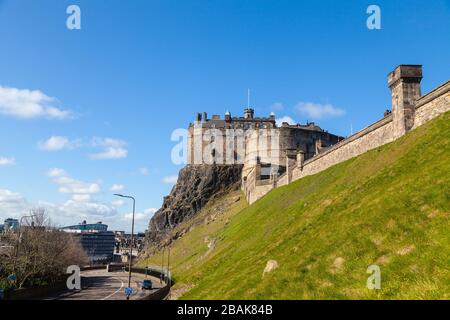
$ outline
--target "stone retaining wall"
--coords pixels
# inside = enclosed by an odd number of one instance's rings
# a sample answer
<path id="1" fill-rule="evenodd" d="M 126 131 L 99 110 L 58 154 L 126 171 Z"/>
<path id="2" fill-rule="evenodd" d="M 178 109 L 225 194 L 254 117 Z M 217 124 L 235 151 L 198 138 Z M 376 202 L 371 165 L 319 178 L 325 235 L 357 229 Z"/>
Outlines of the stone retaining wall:
<path id="1" fill-rule="evenodd" d="M 450 105 L 450 80 L 444 84 L 440 86 L 426 95 L 418 99 L 416 103 L 415 117 L 414 126 L 413 128 L 420 126 L 447 111 L 449 111 Z"/>
<path id="2" fill-rule="evenodd" d="M 380 146 L 393 141 L 394 140 L 392 123 L 392 114 L 366 128 L 345 140 L 337 144 L 326 151 L 304 162 L 303 171 L 298 168 L 294 169 L 293 176 L 293 180 L 296 180 L 305 176 L 314 174 L 324 170 L 334 165 L 352 158 Z"/>

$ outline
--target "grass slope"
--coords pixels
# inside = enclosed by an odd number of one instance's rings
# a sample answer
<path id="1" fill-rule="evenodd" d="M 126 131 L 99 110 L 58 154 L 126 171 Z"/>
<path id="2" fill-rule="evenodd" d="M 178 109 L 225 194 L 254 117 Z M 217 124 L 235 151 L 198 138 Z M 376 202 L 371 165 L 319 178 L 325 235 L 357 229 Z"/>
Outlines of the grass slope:
<path id="1" fill-rule="evenodd" d="M 178 288 L 193 286 L 181 297 L 187 299 L 418 299 L 450 299 L 450 114 L 447 113 L 392 143 L 373 150 L 322 172 L 274 190 L 252 205 L 231 213 L 225 210 L 230 222 L 220 224 L 208 231 L 209 225 L 202 225 L 203 232 L 218 240 L 214 248 L 205 258 L 193 260 L 187 257 L 199 256 L 208 250 L 204 239 L 195 232 L 187 234 L 173 245 L 174 274 Z M 367 266 L 377 264 L 381 269 L 381 290 L 370 290 L 366 288 Z M 280 267 L 263 277 L 262 273 L 268 260 L 276 260 Z M 155 256 L 141 263 L 156 261 L 161 257 Z"/>

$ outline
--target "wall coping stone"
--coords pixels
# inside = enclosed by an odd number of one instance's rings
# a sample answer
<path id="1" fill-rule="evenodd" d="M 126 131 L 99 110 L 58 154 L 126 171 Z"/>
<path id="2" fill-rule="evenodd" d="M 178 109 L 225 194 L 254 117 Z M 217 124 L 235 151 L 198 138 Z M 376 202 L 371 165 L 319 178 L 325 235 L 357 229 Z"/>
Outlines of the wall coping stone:
<path id="1" fill-rule="evenodd" d="M 425 95 L 424 95 L 416 100 L 416 109 L 418 109 L 423 106 L 435 99 L 441 96 L 450 91 L 450 80 L 449 80 L 438 87 L 434 89 Z"/>
<path id="2" fill-rule="evenodd" d="M 393 121 L 393 116 L 394 115 L 390 114 L 365 128 L 342 141 L 332 146 L 323 152 L 309 159 L 304 162 L 304 166 L 317 160 L 332 152 L 333 152 L 342 147 L 352 142 L 357 140 L 375 130 L 384 126 L 389 123 Z"/>

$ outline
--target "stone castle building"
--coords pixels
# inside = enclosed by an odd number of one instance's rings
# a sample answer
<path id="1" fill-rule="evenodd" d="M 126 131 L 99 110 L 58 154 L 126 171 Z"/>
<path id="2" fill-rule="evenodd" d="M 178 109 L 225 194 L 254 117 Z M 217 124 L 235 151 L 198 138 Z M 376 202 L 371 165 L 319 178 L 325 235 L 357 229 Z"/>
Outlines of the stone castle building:
<path id="1" fill-rule="evenodd" d="M 388 85 L 392 94 L 392 111 L 387 110 L 382 118 L 360 131 L 346 138 L 331 134 L 312 123 L 292 125 L 285 123 L 277 125 L 273 114 L 263 118 L 255 117 L 253 109 L 245 108 L 243 117 L 232 117 L 228 111 L 223 119 L 215 114 L 210 120 L 205 113 L 196 115 L 194 123 L 190 124 L 188 131 L 188 165 L 181 170 L 178 181 L 169 196 L 165 197 L 163 206 L 150 221 L 147 237 L 151 243 L 163 236 L 165 228 L 171 228 L 198 211 L 215 195 L 230 186 L 238 184 L 244 192 L 249 203 L 253 203 L 274 188 L 285 185 L 309 175 L 313 175 L 330 167 L 397 139 L 412 130 L 450 110 L 450 80 L 425 95 L 421 95 L 422 65 L 400 65 L 388 75 Z M 217 164 L 207 166 L 201 164 Z"/>
<path id="2" fill-rule="evenodd" d="M 383 118 L 373 124 L 345 139 L 325 131 L 314 123 L 291 125 L 287 123 L 277 126 L 273 112 L 269 117 L 255 117 L 253 108 L 245 108 L 243 117 L 232 117 L 228 111 L 223 119 L 215 114 L 209 120 L 206 113 L 196 115 L 195 122 L 190 124 L 188 132 L 188 164 L 209 164 L 226 165 L 243 164 L 242 177 L 242 188 L 251 204 L 275 187 L 289 183 L 304 176 L 319 172 L 335 164 L 349 159 L 367 151 L 392 141 L 442 113 L 450 110 L 450 80 L 426 95 L 421 97 L 422 65 L 400 65 L 388 75 L 388 85 L 392 93 L 392 112 L 386 112 Z"/>
<path id="3" fill-rule="evenodd" d="M 258 164 L 262 166 L 263 170 L 262 176 L 268 178 L 274 171 L 281 173 L 286 171 L 286 157 L 295 160 L 301 156 L 306 160 L 318 154 L 329 147 L 343 140 L 345 138 L 326 132 L 313 122 L 309 122 L 305 125 L 300 124 L 290 125 L 285 122 L 278 127 L 273 113 L 268 117 L 255 117 L 253 108 L 246 107 L 242 117 L 233 117 L 227 111 L 223 119 L 218 115 L 214 115 L 209 120 L 206 112 L 196 114 L 195 122 L 190 124 L 188 131 L 188 164 L 207 164 L 230 165 L 243 164 L 243 178 Z"/>

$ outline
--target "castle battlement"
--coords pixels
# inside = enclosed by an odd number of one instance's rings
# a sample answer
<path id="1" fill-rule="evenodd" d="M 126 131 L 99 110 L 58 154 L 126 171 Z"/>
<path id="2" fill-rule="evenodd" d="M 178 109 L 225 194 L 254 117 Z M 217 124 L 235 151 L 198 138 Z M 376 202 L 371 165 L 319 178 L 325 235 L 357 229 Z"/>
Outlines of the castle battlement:
<path id="1" fill-rule="evenodd" d="M 250 108 L 245 108 L 243 117 L 232 117 L 230 112 L 226 112 L 223 119 L 218 115 L 214 115 L 209 120 L 206 112 L 201 113 L 197 113 L 195 118 L 195 122 L 190 124 L 190 127 L 196 126 L 204 128 L 227 129 L 236 129 L 240 128 L 245 130 L 249 129 L 264 128 L 276 128 L 275 116 L 276 115 L 272 114 L 268 117 L 254 117 L 254 109 Z"/>
<path id="2" fill-rule="evenodd" d="M 195 122 L 190 124 L 188 131 L 188 164 L 217 164 L 224 165 L 244 164 L 244 174 L 258 162 L 269 164 L 283 170 L 286 154 L 291 155 L 293 151 L 304 153 L 306 160 L 312 157 L 324 149 L 333 145 L 345 138 L 329 133 L 313 123 L 290 125 L 284 122 L 281 126 L 277 126 L 274 112 L 268 117 L 254 117 L 254 108 L 245 108 L 243 117 L 232 117 L 230 112 L 226 112 L 223 119 L 218 115 L 214 115 L 209 119 L 206 112 L 196 114 Z"/>
<path id="3" fill-rule="evenodd" d="M 213 115 L 209 119 L 206 112 L 201 113 L 197 112 L 196 114 L 194 123 L 189 123 L 189 128 L 194 127 L 199 127 L 209 129 L 213 128 L 216 129 L 242 129 L 246 130 L 251 129 L 264 129 L 279 128 L 300 129 L 321 132 L 326 132 L 313 122 L 308 122 L 305 124 L 299 124 L 292 125 L 286 122 L 282 122 L 281 126 L 277 126 L 275 116 L 273 112 L 267 117 L 254 117 L 254 108 L 245 108 L 243 117 L 232 117 L 230 112 L 226 111 L 223 120 L 220 115 Z"/>

